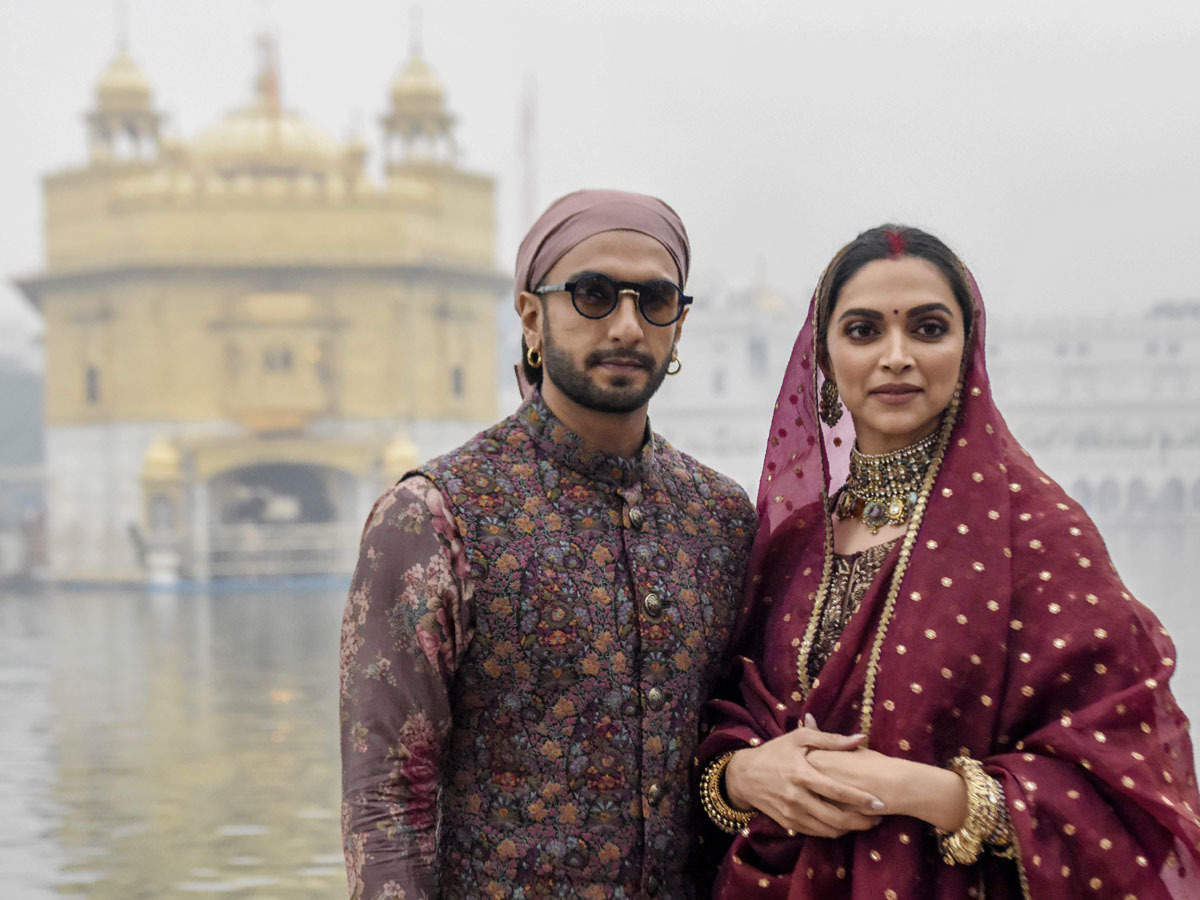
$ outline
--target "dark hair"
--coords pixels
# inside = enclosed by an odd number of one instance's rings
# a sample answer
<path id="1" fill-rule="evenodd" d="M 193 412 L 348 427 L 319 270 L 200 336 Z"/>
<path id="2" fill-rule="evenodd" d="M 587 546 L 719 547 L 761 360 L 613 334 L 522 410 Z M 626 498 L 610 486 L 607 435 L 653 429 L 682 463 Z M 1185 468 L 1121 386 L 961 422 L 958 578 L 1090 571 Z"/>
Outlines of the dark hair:
<path id="1" fill-rule="evenodd" d="M 921 258 L 933 264 L 947 280 L 963 315 L 965 330 L 969 335 L 972 326 L 974 309 L 970 278 L 964 265 L 954 252 L 938 238 L 918 228 L 896 224 L 884 224 L 861 233 L 836 254 L 825 270 L 817 289 L 817 346 L 821 354 L 825 353 L 828 325 L 839 294 L 845 283 L 865 265 L 876 260 L 909 256 Z"/>

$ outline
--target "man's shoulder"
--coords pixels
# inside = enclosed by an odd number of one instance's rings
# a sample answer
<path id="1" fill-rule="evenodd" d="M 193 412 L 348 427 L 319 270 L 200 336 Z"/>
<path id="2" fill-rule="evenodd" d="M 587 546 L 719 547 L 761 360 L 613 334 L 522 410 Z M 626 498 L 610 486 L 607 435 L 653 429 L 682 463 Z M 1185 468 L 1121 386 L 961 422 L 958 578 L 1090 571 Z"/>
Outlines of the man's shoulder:
<path id="1" fill-rule="evenodd" d="M 453 472 L 496 458 L 526 442 L 527 434 L 513 414 L 479 432 L 458 447 L 428 460 L 414 471 L 430 477 Z"/>
<path id="2" fill-rule="evenodd" d="M 440 498 L 436 487 L 428 478 L 416 473 L 409 473 L 383 491 L 374 502 L 364 527 L 364 533 L 380 528 L 402 524 L 407 531 L 420 530 L 420 526 L 430 521 Z"/>
<path id="3" fill-rule="evenodd" d="M 679 479 L 689 481 L 710 498 L 735 506 L 742 513 L 751 517 L 755 516 L 755 510 L 744 488 L 732 478 L 705 464 L 685 452 L 680 450 L 656 433 L 655 438 L 661 463 Z"/>

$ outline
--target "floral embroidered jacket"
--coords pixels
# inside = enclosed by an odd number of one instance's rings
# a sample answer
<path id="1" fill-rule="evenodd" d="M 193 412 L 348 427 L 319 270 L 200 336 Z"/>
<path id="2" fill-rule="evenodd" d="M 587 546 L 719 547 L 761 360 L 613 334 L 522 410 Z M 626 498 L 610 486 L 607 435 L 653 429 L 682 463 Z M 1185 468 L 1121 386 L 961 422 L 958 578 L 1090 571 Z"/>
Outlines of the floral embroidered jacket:
<path id="1" fill-rule="evenodd" d="M 652 435 L 633 460 L 588 452 L 534 394 L 514 415 L 399 483 L 378 501 L 368 522 L 343 624 L 341 678 L 344 842 L 352 897 L 690 897 L 688 860 L 696 816 L 689 780 L 700 709 L 722 664 L 754 529 L 755 513 L 741 488 Z"/>

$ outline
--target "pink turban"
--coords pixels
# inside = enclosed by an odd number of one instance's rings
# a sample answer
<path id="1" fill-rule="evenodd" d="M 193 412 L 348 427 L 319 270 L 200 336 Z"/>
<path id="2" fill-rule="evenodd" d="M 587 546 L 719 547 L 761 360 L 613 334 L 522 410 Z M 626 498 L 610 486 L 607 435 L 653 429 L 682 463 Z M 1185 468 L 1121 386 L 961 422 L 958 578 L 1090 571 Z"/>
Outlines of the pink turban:
<path id="1" fill-rule="evenodd" d="M 565 195 L 550 205 L 529 230 L 518 250 L 515 274 L 515 294 L 535 288 L 556 263 L 572 248 L 590 236 L 610 230 L 629 230 L 645 234 L 659 241 L 672 257 L 678 270 L 681 286 L 686 282 L 690 259 L 690 247 L 685 227 L 676 212 L 663 201 L 648 195 L 612 190 L 582 190 Z"/>

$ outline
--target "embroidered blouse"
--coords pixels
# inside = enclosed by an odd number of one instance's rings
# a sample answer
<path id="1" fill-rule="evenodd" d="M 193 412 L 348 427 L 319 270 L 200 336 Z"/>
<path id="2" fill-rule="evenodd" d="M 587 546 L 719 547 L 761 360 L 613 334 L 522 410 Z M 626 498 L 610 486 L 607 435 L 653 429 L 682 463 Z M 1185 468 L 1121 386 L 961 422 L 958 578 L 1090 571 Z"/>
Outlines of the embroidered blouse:
<path id="1" fill-rule="evenodd" d="M 897 538 L 851 554 L 834 554 L 828 600 L 823 609 L 808 664 L 809 678 L 815 680 L 839 640 L 849 620 L 857 611 L 864 595 L 879 573 L 891 550 L 899 542 Z"/>

